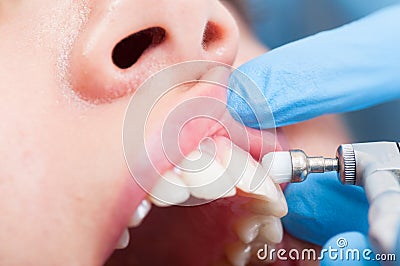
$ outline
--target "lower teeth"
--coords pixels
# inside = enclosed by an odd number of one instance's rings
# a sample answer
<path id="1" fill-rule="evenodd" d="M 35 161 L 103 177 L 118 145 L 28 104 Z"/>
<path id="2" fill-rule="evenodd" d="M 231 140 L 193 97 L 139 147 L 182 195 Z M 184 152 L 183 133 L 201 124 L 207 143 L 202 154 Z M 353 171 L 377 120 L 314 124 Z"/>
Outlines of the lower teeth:
<path id="1" fill-rule="evenodd" d="M 236 242 L 229 244 L 226 248 L 225 253 L 229 262 L 234 266 L 244 266 L 247 264 L 251 257 L 251 247 L 248 245 L 244 244 L 241 242 Z"/>
<path id="2" fill-rule="evenodd" d="M 129 232 L 127 229 L 125 229 L 120 238 L 119 242 L 117 244 L 116 249 L 123 249 L 127 247 L 129 243 L 129 237 L 130 239 Z"/>
<path id="3" fill-rule="evenodd" d="M 151 208 L 151 204 L 148 200 L 144 199 L 139 205 L 131 218 L 129 222 L 128 227 L 136 227 L 140 225 L 149 212 Z"/>
<path id="4" fill-rule="evenodd" d="M 272 216 L 266 217 L 268 216 L 264 216 L 261 220 L 261 224 L 259 232 L 258 239 L 262 242 L 266 242 L 274 244 L 277 244 L 281 242 L 283 237 L 283 230 L 282 226 L 281 221 L 279 218 Z"/>

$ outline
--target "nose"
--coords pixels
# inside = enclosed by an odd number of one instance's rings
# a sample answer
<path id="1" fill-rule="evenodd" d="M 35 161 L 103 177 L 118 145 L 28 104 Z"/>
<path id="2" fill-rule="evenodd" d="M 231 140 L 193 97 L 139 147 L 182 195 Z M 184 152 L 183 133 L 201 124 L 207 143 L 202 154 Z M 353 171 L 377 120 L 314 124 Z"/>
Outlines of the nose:
<path id="1" fill-rule="evenodd" d="M 73 88 L 82 99 L 96 103 L 104 103 L 130 94 L 149 76 L 159 70 L 175 63 L 192 60 L 209 60 L 232 64 L 237 51 L 238 33 L 235 21 L 219 1 L 215 0 L 122 0 L 100 0 L 92 2 L 88 20 L 83 27 L 73 46 L 70 59 L 70 81 Z"/>

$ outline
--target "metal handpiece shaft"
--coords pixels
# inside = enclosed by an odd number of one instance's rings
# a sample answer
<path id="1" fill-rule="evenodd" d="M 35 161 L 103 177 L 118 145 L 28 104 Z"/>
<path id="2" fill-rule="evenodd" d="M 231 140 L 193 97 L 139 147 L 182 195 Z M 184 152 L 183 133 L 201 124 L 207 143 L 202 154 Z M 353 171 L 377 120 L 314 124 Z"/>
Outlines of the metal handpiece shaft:
<path id="1" fill-rule="evenodd" d="M 310 173 L 322 173 L 326 172 L 337 171 L 338 169 L 338 159 L 336 158 L 313 157 L 308 157 L 307 156 L 310 167 Z"/>
<path id="2" fill-rule="evenodd" d="M 321 173 L 334 171 L 338 171 L 339 167 L 337 158 L 325 158 L 321 156 L 319 157 L 309 157 L 301 150 L 290 150 L 290 154 L 292 162 L 292 178 L 291 182 L 301 182 L 305 180 L 308 174 L 313 173 Z"/>

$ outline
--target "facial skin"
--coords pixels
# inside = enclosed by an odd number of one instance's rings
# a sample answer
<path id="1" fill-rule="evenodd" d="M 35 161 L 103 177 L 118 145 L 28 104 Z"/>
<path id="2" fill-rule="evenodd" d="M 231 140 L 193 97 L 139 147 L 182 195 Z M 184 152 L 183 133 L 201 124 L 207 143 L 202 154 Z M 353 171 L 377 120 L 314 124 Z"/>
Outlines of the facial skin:
<path id="1" fill-rule="evenodd" d="M 84 265 L 101 264 L 112 251 L 129 218 L 144 192 L 140 192 L 129 175 L 123 155 L 121 140 L 123 115 L 131 94 L 139 84 L 151 74 L 169 65 L 187 60 L 202 59 L 218 61 L 228 64 L 233 63 L 238 37 L 234 21 L 218 1 L 133 1 L 129 0 L 117 1 L 101 0 L 97 1 L 35 0 L 0 3 L 0 33 L 3 37 L 0 46 L 2 67 L 0 71 L 1 83 L 1 133 L 0 208 L 2 212 L 0 223 L 3 227 L 0 233 L 0 264 L 23 264 L 34 261 L 40 264 L 78 263 Z M 152 26 L 159 26 L 165 29 L 168 37 L 163 43 L 147 51 L 133 67 L 123 70 L 115 66 L 111 59 L 112 50 L 119 41 L 133 33 Z M 202 46 L 204 28 L 209 20 L 220 26 L 221 33 L 216 39 L 210 38 L 207 52 Z M 197 10 L 198 15 L 193 16 L 188 10 Z M 22 249 L 25 256 L 19 256 Z"/>
<path id="2" fill-rule="evenodd" d="M 197 59 L 218 61 L 227 64 L 234 64 L 239 37 L 235 21 L 221 4 L 214 0 L 145 0 L 94 0 L 90 1 L 52 0 L 7 1 L 0 2 L 0 64 L 0 146 L 2 151 L 0 155 L 0 261 L 0 265 L 26 265 L 30 262 L 39 265 L 98 265 L 103 263 L 112 252 L 132 213 L 144 195 L 130 176 L 124 158 L 121 140 L 123 116 L 130 97 L 137 87 L 153 73 L 167 66 L 184 61 Z M 126 69 L 118 68 L 112 61 L 112 51 L 118 42 L 132 34 L 150 27 L 162 27 L 166 33 L 165 40 L 147 50 L 134 65 Z M 218 28 L 207 37 L 207 49 L 203 49 L 204 33 L 208 21 Z M 302 130 L 288 128 L 289 137 L 294 132 Z M 196 16 L 191 12 L 196 9 Z"/>

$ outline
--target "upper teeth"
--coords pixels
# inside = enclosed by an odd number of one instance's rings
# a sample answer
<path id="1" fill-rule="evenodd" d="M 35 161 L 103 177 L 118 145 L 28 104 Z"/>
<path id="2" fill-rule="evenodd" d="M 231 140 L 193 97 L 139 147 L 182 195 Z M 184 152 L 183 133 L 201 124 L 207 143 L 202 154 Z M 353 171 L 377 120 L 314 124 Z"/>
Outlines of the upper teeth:
<path id="1" fill-rule="evenodd" d="M 238 147 L 232 143 L 232 149 L 230 153 L 225 153 L 223 163 L 228 172 L 239 180 L 236 186 L 242 190 L 242 191 L 250 193 L 255 197 L 270 201 L 276 201 L 278 197 L 278 192 L 272 180 L 267 174 L 266 170 L 246 152 Z"/>
<path id="2" fill-rule="evenodd" d="M 221 157 L 212 156 L 213 151 L 207 150 L 207 145 L 202 145 L 202 151 L 196 150 L 191 153 L 180 163 L 179 168 L 174 169 L 167 172 L 163 175 L 152 189 L 150 199 L 156 206 L 166 206 L 175 205 L 186 201 L 190 195 L 200 199 L 212 200 L 217 198 L 235 196 L 237 187 L 238 188 L 252 197 L 268 201 L 277 201 L 279 197 L 277 188 L 271 178 L 267 175 L 267 171 L 245 151 L 232 144 L 226 150 L 220 151 Z"/>
<path id="3" fill-rule="evenodd" d="M 233 179 L 226 173 L 226 169 L 210 155 L 207 152 L 193 151 L 181 165 L 182 169 L 191 169 L 191 171 L 182 171 L 182 178 L 185 183 L 190 189 L 192 195 L 197 198 L 204 199 L 215 199 L 224 196 L 232 196 L 236 194 L 235 183 Z M 199 168 L 203 165 L 208 165 L 202 169 Z M 194 169 L 195 166 L 198 169 Z"/>
<path id="4" fill-rule="evenodd" d="M 190 194 L 188 189 L 185 184 L 176 171 L 171 170 L 163 174 L 163 178 L 160 178 L 153 188 L 151 192 L 151 201 L 156 205 L 161 207 L 163 206 L 167 206 L 176 204 L 181 203 L 185 201 L 189 198 Z"/>

